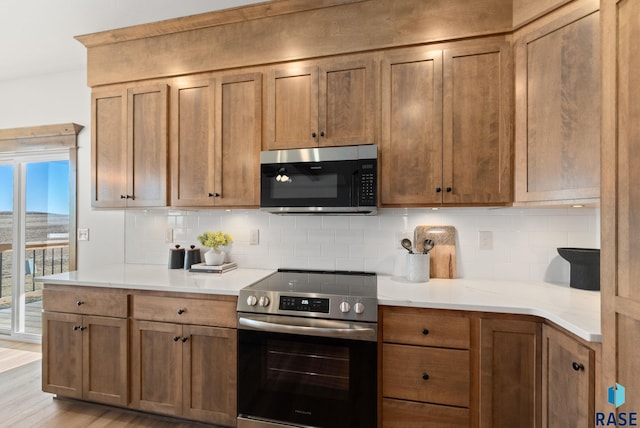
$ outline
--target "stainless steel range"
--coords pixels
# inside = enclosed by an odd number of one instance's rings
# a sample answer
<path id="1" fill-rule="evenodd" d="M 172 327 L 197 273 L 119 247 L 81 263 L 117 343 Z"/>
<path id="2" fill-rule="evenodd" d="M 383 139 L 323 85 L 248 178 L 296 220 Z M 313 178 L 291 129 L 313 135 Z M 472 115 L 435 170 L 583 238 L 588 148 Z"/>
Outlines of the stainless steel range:
<path id="1" fill-rule="evenodd" d="M 376 427 L 377 400 L 377 277 L 372 273 L 280 270 L 267 278 L 240 291 L 238 303 L 238 428 L 289 427 Z"/>

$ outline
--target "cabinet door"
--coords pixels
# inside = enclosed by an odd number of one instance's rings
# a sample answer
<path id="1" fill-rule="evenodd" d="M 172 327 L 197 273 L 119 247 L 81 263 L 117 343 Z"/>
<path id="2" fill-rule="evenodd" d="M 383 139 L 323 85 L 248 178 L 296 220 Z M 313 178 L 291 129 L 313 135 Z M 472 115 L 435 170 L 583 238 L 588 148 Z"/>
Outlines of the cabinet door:
<path id="1" fill-rule="evenodd" d="M 104 91 L 93 91 L 92 96 L 92 146 L 91 150 L 92 162 L 92 206 L 99 207 L 119 208 L 127 206 L 125 196 L 127 192 L 126 184 L 127 166 L 127 146 L 126 125 L 127 121 L 126 106 L 126 92 L 122 90 L 108 90 Z"/>
<path id="2" fill-rule="evenodd" d="M 176 324 L 140 321 L 135 320 L 132 327 L 132 407 L 143 410 L 172 415 L 180 415 L 182 406 L 182 326 Z"/>
<path id="3" fill-rule="evenodd" d="M 297 148 L 308 148 L 317 147 L 319 131 L 318 126 L 318 67 L 300 67 L 291 63 L 287 68 L 271 71 L 267 83 L 267 114 L 265 150 L 271 150 Z"/>
<path id="4" fill-rule="evenodd" d="M 512 135 L 512 79 L 510 53 L 510 47 L 507 43 L 493 44 L 484 46 L 448 49 L 444 51 L 443 160 L 443 202 L 461 204 L 478 203 L 482 204 L 497 203 L 507 203 L 511 201 L 512 177 L 511 173 L 512 153 L 511 147 Z"/>
<path id="5" fill-rule="evenodd" d="M 44 311 L 42 317 L 43 323 L 42 346 L 42 387 L 43 391 L 73 398 L 82 398 L 82 332 L 80 328 L 82 324 L 82 316 L 73 314 L 49 312 Z"/>
<path id="6" fill-rule="evenodd" d="M 255 207 L 259 205 L 260 178 L 260 156 L 262 136 L 262 73 L 223 76 L 218 79 L 215 114 L 215 141 L 214 192 L 219 195 L 214 199 L 216 206 L 234 207 L 241 206 Z"/>
<path id="7" fill-rule="evenodd" d="M 149 86 L 130 88 L 127 92 L 128 101 L 127 106 L 128 118 L 127 122 L 128 146 L 127 157 L 128 161 L 127 200 L 127 207 L 160 207 L 167 206 L 168 200 L 168 172 L 168 138 L 167 133 L 168 97 L 168 90 L 166 85 Z"/>
<path id="8" fill-rule="evenodd" d="M 564 17 L 524 37 L 517 42 L 515 51 L 516 65 L 516 201 L 549 201 L 600 198 L 600 74 L 599 15 L 597 3 Z"/>
<path id="9" fill-rule="evenodd" d="M 543 383 L 542 387 L 543 395 L 543 426 L 551 428 L 593 427 L 595 419 L 594 407 L 595 397 L 594 385 L 595 379 L 595 352 L 563 333 L 550 326 L 545 325 L 543 329 L 543 361 L 542 365 Z"/>
<path id="10" fill-rule="evenodd" d="M 214 118 L 214 82 L 210 80 L 188 81 L 172 86 L 171 108 L 172 112 L 171 127 L 171 142 L 172 182 L 171 205 L 177 207 L 204 207 L 213 205 L 215 193 L 214 186 L 214 134 L 213 130 Z"/>
<path id="11" fill-rule="evenodd" d="M 188 339 L 183 345 L 184 356 L 183 363 L 184 382 L 183 387 L 183 416 L 201 421 L 228 426 L 235 425 L 237 415 L 236 392 L 237 337 L 236 330 L 232 329 L 184 325 L 182 335 Z"/>
<path id="12" fill-rule="evenodd" d="M 374 129 L 376 109 L 376 68 L 373 61 L 365 60 L 355 60 L 349 62 L 328 64 L 320 67 L 319 74 L 319 105 L 318 109 L 319 117 L 318 127 L 319 133 L 318 146 L 338 146 L 374 143 Z"/>
<path id="13" fill-rule="evenodd" d="M 540 415 L 541 379 L 541 326 L 539 322 L 501 319 L 481 319 L 480 368 L 480 428 L 540 427 L 541 419 Z"/>
<path id="14" fill-rule="evenodd" d="M 126 406 L 128 401 L 128 319 L 123 319 L 89 316 L 85 316 L 82 321 L 83 333 L 83 397 L 89 400 L 113 405 Z"/>
<path id="15" fill-rule="evenodd" d="M 382 205 L 400 205 L 404 206 L 438 204 L 442 203 L 442 51 L 416 51 L 407 54 L 391 55 L 384 58 L 382 65 L 382 130 L 380 164 L 381 201 Z"/>

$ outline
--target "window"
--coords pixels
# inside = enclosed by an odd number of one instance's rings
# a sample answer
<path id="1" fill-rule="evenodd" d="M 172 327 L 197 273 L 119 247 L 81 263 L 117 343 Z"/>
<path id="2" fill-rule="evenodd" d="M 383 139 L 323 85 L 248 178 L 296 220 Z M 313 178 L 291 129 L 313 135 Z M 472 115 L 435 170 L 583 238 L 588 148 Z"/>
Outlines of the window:
<path id="1" fill-rule="evenodd" d="M 41 333 L 42 285 L 34 280 L 38 276 L 60 273 L 75 269 L 76 263 L 75 175 L 76 155 L 76 136 L 83 127 L 73 124 L 40 127 L 0 130 L 0 333 L 20 339 L 38 341 Z"/>

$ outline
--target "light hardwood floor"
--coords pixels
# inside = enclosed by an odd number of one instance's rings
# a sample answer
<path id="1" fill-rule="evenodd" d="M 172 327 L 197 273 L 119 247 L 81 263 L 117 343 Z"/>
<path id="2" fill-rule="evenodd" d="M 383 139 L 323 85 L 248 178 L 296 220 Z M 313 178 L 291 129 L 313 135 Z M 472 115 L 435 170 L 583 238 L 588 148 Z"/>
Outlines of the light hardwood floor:
<path id="1" fill-rule="evenodd" d="M 79 401 L 55 398 L 52 394 L 41 392 L 41 345 L 0 340 L 0 428 L 28 428 L 32 427 L 45 428 L 104 428 L 108 427 L 139 428 L 145 427 L 162 428 L 175 428 L 204 427 L 209 425 L 192 423 L 94 404 L 84 403 Z"/>

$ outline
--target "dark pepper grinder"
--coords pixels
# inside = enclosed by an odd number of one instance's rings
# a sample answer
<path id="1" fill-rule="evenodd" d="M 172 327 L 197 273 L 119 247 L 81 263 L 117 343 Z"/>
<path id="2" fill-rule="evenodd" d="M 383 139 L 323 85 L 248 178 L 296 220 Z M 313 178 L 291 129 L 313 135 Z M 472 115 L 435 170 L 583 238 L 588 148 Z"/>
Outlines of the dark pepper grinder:
<path id="1" fill-rule="evenodd" d="M 185 252 L 184 248 L 180 248 L 180 245 L 175 245 L 175 248 L 171 248 L 170 251 L 168 266 L 169 269 L 179 269 L 184 266 Z"/>
<path id="2" fill-rule="evenodd" d="M 190 245 L 190 249 L 186 250 L 184 261 L 184 269 L 189 270 L 192 265 L 196 264 L 201 263 L 201 256 L 200 249 L 195 247 L 195 245 Z"/>

